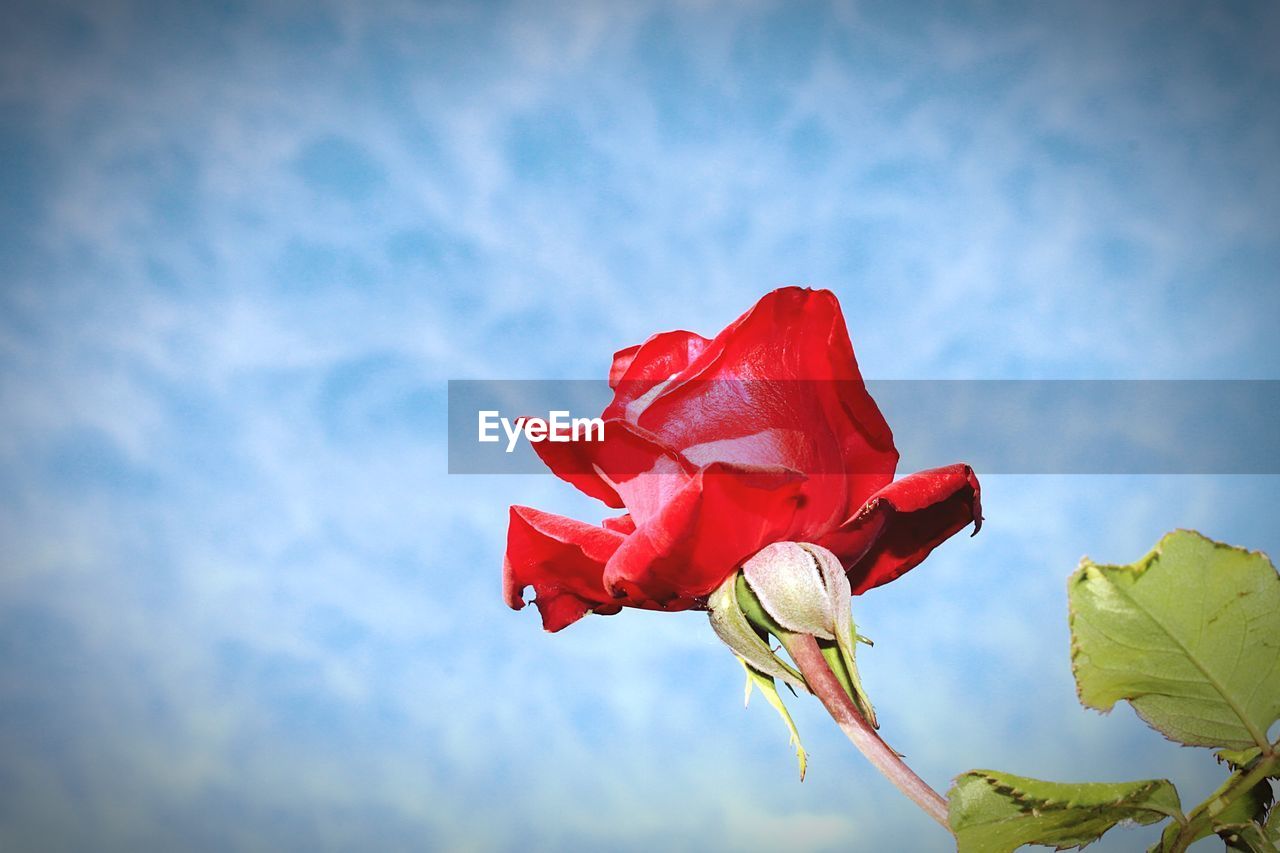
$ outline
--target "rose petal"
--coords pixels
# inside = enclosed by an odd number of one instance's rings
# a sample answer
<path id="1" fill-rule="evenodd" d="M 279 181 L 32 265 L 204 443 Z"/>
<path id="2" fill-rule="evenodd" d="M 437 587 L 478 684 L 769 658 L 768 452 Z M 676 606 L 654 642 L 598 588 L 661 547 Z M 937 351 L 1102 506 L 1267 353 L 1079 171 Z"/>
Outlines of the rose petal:
<path id="1" fill-rule="evenodd" d="M 685 369 L 701 352 L 709 342 L 705 337 L 683 330 L 674 330 L 653 335 L 642 344 L 626 348 L 615 353 L 610 371 L 609 384 L 615 390 L 626 380 L 624 392 L 629 400 L 644 394 L 648 386 L 663 381 Z"/>
<path id="2" fill-rule="evenodd" d="M 609 374 L 609 386 L 615 390 L 634 360 L 642 345 L 638 344 L 617 351 L 614 355 Z"/>
<path id="3" fill-rule="evenodd" d="M 802 514 L 807 532 L 815 536 L 838 524 L 876 490 L 890 482 L 897 460 L 892 434 L 862 382 L 838 302 L 830 292 L 787 287 L 770 293 L 708 344 L 688 367 L 657 391 L 634 420 L 698 466 L 717 461 L 754 466 L 778 465 L 809 474 Z M 606 412 L 615 417 L 633 416 L 616 398 Z"/>
<path id="4" fill-rule="evenodd" d="M 547 630 L 558 630 L 588 612 L 615 613 L 623 606 L 670 610 L 705 607 L 706 598 L 746 559 L 774 541 L 810 542 L 837 552 L 855 593 L 892 580 L 920 562 L 940 542 L 981 515 L 979 485 L 968 466 L 952 466 L 891 481 L 897 460 L 892 434 L 862 382 L 838 302 L 830 292 L 787 287 L 764 296 L 758 304 L 710 341 L 685 331 L 663 333 L 616 354 L 609 378 L 615 397 L 605 411 L 606 435 L 603 442 L 540 442 L 533 447 L 554 472 L 588 494 L 628 512 L 595 526 L 521 507 L 512 507 L 505 575 L 508 604 L 523 607 L 523 588 L 533 585 Z"/>
<path id="5" fill-rule="evenodd" d="M 545 630 L 555 632 L 576 621 L 591 610 L 617 612 L 617 603 L 605 590 L 602 580 L 605 565 L 626 538 L 615 531 L 523 506 L 511 506 L 506 553 L 504 561 L 504 592 L 508 606 L 518 610 L 525 606 L 523 595 L 525 587 L 532 586 L 537 594 L 534 602 L 540 611 Z"/>
<path id="6" fill-rule="evenodd" d="M 787 539 L 794 522 L 804 475 L 781 468 L 748 468 L 717 463 L 700 470 L 664 504 L 660 513 L 643 522 L 637 518 L 637 528 L 615 552 L 605 567 L 604 585 L 612 594 L 661 603 L 696 605 L 719 586 L 743 561 L 769 543 Z"/>
<path id="7" fill-rule="evenodd" d="M 972 522 L 975 535 L 981 526 L 980 484 L 968 465 L 958 464 L 909 475 L 881 489 L 869 499 L 862 509 L 838 530 L 818 543 L 837 554 L 848 569 L 853 593 L 858 594 L 893 580 L 920 563 L 936 546 Z"/>
<path id="8" fill-rule="evenodd" d="M 590 442 L 577 441 L 565 442 L 541 441 L 532 444 L 534 450 L 555 476 L 569 483 L 587 495 L 600 501 L 610 508 L 619 509 L 624 507 L 623 499 L 609 482 L 601 477 L 594 465 L 600 450 Z M 606 423 L 605 436 L 608 441 L 609 429 Z"/>
<path id="9" fill-rule="evenodd" d="M 545 464 L 559 477 L 613 508 L 626 507 L 638 524 L 658 512 L 669 496 L 680 489 L 693 475 L 697 469 L 675 451 L 667 447 L 654 435 L 627 421 L 613 419 L 605 421 L 603 441 L 536 442 L 532 446 Z"/>
<path id="10" fill-rule="evenodd" d="M 635 522 L 629 514 L 625 513 L 619 516 L 606 518 L 600 524 L 607 529 L 624 535 L 628 535 L 636 530 Z"/>

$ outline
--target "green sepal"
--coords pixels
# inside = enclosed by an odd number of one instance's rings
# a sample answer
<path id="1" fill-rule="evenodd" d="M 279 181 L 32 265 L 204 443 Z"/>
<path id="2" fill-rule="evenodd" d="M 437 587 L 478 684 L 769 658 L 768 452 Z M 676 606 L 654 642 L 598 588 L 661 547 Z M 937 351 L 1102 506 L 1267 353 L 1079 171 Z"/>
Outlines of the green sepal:
<path id="1" fill-rule="evenodd" d="M 780 638 L 791 634 L 773 619 L 765 609 L 757 596 L 747 582 L 743 575 L 740 571 L 736 576 L 734 589 L 738 605 L 746 619 L 760 632 L 766 632 Z"/>
<path id="2" fill-rule="evenodd" d="M 744 696 L 744 706 L 748 705 L 753 685 L 758 688 L 768 702 L 778 713 L 788 730 L 790 744 L 795 748 L 799 769 L 800 780 L 803 781 L 807 768 L 807 755 L 802 745 L 798 731 L 790 714 L 776 688 L 774 679 L 756 670 L 739 656 L 739 660 L 747 674 Z"/>
<path id="3" fill-rule="evenodd" d="M 828 666 L 836 677 L 846 693 L 852 697 L 854 692 L 851 679 L 847 669 L 842 651 L 833 641 L 819 641 L 818 646 Z"/>
<path id="4" fill-rule="evenodd" d="M 878 723 L 873 706 L 861 683 L 855 660 L 855 648 L 859 638 L 853 624 L 848 605 L 842 602 L 844 612 L 837 615 L 835 640 L 816 640 L 830 668 L 859 711 L 873 727 L 878 728 Z M 735 588 L 737 602 L 746 619 L 762 634 L 766 632 L 780 638 L 791 636 L 789 632 L 772 618 L 741 573 L 737 577 Z"/>
<path id="5" fill-rule="evenodd" d="M 709 619 L 714 632 L 738 656 L 762 673 L 779 679 L 791 686 L 809 692 L 807 685 L 800 673 L 776 655 L 744 614 L 734 590 L 740 575 L 735 575 L 714 591 L 708 600 Z"/>
<path id="6" fill-rule="evenodd" d="M 874 729 L 879 727 L 874 708 L 860 680 L 855 656 L 858 637 L 852 619 L 847 596 L 845 601 L 838 605 L 836 639 L 842 666 L 838 667 L 828 658 L 829 665 L 861 714 Z"/>
<path id="7" fill-rule="evenodd" d="M 853 641 L 841 645 L 831 641 L 819 641 L 818 645 L 829 667 L 858 710 L 873 728 L 878 728 L 878 723 L 873 706 L 863 687 L 852 655 Z"/>

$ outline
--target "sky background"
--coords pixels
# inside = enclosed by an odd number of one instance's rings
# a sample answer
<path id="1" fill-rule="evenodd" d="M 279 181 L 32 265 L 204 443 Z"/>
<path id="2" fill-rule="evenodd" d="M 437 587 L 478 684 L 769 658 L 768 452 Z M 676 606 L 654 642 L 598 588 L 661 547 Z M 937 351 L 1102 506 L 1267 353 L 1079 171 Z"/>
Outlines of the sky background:
<path id="1" fill-rule="evenodd" d="M 517 503 L 597 521 L 605 510 L 550 476 L 447 476 L 444 385 L 449 378 L 602 378 L 614 351 L 670 327 L 712 334 L 782 283 L 829 287 L 840 296 L 863 372 L 871 378 L 1280 378 L 1275 326 L 1280 310 L 1280 11 L 1267 3 L 845 4 L 41 3 L 8 2 L 0 35 L 0 845 L 8 849 L 947 850 L 947 837 L 867 766 L 810 700 L 790 703 L 812 758 L 802 785 L 780 724 L 763 702 L 742 710 L 741 671 L 699 614 L 622 613 L 544 635 L 533 611 L 507 611 L 499 591 L 508 504 Z M 1066 780 L 1170 777 L 1197 803 L 1221 775 L 1206 753 L 1170 745 L 1122 708 L 1105 717 L 1077 706 L 1068 662 L 1065 581 L 1081 556 L 1129 563 L 1174 526 L 1280 553 L 1280 481 L 1271 476 L 985 476 L 983 533 L 950 541 L 903 580 L 855 600 L 855 619 L 876 644 L 860 660 L 887 737 L 935 787 L 973 766 Z M 1144 848 L 1155 833 L 1115 831 L 1097 850 Z"/>

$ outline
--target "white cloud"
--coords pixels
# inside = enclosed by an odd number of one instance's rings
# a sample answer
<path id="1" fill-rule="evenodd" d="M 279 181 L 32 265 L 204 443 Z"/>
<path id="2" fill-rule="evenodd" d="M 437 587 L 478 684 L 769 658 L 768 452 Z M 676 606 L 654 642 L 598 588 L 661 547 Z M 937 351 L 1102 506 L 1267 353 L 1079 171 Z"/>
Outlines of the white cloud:
<path id="1" fill-rule="evenodd" d="M 1111 22 L 1079 12 L 1080 33 L 1052 19 L 950 21 L 923 11 L 908 28 L 851 5 L 775 54 L 768 5 L 728 14 L 716 6 L 510 8 L 493 19 L 455 6 L 331 9 L 332 34 L 305 41 L 284 6 L 191 26 L 85 9 L 90 33 L 80 48 L 58 47 L 58 22 L 21 21 L 31 40 L 4 52 L 4 93 L 36 102 L 26 122 L 55 167 L 26 217 L 34 235 L 1 295 L 0 596 L 12 656 L 0 688 L 14 801 L 1 823 L 20 836 L 160 847 L 181 828 L 215 846 L 420 846 L 753 848 L 763 841 L 809 850 L 942 845 L 935 829 L 866 768 L 809 703 L 793 702 L 814 761 L 801 786 L 781 729 L 764 706 L 741 711 L 737 668 L 696 615 L 624 614 L 544 636 L 533 612 L 507 613 L 498 594 L 506 505 L 521 502 L 593 520 L 604 512 L 552 477 L 446 477 L 442 381 L 457 377 L 601 377 L 614 350 L 669 327 L 713 333 L 779 282 L 832 286 L 842 298 L 865 374 L 882 377 L 1269 375 L 1275 364 L 1264 322 L 1275 300 L 1264 290 L 1276 176 L 1267 155 L 1279 112 L 1243 109 L 1261 97 L 1228 68 L 1202 87 L 1190 84 L 1219 60 L 1193 52 L 1151 99 L 1142 83 L 1171 59 L 1129 51 L 1127 38 L 1196 33 L 1197 20 Z M 975 540 L 955 540 L 903 581 L 854 602 L 861 626 L 878 641 L 864 665 L 891 739 L 938 785 L 975 763 L 1046 774 L 1168 775 L 1194 790 L 1216 771 L 1153 738 L 1132 716 L 1099 717 L 1074 706 L 1064 647 L 1065 578 L 1081 554 L 1128 562 L 1174 525 L 1275 551 L 1268 478 L 988 478 L 986 530 Z M 298 174 L 297 157 L 316 138 L 345 139 L 385 177 L 363 203 L 336 199 Z M 1267 66 L 1248 29 L 1223 25 L 1246 65 Z M 1125 241 L 1138 260 L 1114 270 L 1098 257 L 1101 240 Z M 1253 251 L 1256 259 L 1219 280 L 1215 260 Z M 512 157 L 519 145 L 542 164 L 539 178 Z"/>

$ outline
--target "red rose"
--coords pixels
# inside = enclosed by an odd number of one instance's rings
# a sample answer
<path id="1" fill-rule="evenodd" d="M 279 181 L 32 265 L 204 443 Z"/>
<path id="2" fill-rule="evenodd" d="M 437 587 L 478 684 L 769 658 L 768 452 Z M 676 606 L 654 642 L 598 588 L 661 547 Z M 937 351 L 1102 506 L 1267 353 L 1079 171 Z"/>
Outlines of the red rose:
<path id="1" fill-rule="evenodd" d="M 935 546 L 970 523 L 981 524 L 979 483 L 969 467 L 961 464 L 917 473 L 892 482 L 898 456 L 889 427 L 863 385 L 836 297 L 828 291 L 785 287 L 772 292 L 712 340 L 684 331 L 662 333 L 616 354 L 609 378 L 615 397 L 605 411 L 605 441 L 534 444 L 551 471 L 610 506 L 628 511 L 597 526 L 521 506 L 511 507 L 504 575 L 505 599 L 514 610 L 524 607 L 523 590 L 532 585 L 545 629 L 556 632 L 589 612 L 612 614 L 625 607 L 671 610 L 695 609 L 748 558 L 772 542 L 811 542 L 835 552 L 846 569 L 854 594 L 891 581 L 922 561 Z"/>

